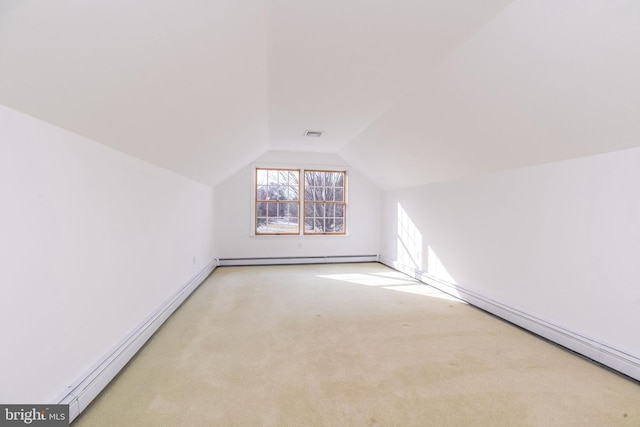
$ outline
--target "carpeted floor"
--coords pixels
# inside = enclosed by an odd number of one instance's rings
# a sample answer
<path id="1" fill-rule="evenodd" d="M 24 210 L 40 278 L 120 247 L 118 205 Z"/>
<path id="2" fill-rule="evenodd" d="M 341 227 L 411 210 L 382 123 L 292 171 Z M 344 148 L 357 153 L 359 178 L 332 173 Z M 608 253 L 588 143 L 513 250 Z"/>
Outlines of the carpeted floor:
<path id="1" fill-rule="evenodd" d="M 218 268 L 158 332 L 124 370 L 74 423 L 73 427 L 104 426 L 507 426 L 640 426 L 640 385 L 587 361 L 534 336 L 378 264 L 321 265 Z"/>

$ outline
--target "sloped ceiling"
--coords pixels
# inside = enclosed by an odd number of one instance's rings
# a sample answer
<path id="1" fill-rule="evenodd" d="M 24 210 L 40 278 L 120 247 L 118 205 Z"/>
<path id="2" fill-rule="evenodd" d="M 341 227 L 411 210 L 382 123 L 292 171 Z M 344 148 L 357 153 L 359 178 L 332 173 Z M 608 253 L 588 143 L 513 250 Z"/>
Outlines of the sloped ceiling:
<path id="1" fill-rule="evenodd" d="M 423 80 L 341 150 L 341 154 L 352 166 L 371 171 L 381 171 L 374 179 L 384 188 L 422 184 L 640 146 L 640 1 L 553 0 L 515 1 L 472 38 L 424 76 Z"/>
<path id="2" fill-rule="evenodd" d="M 213 184 L 252 157 L 256 157 L 267 149 L 267 96 L 264 3 L 260 0 L 119 0 L 97 1 L 73 0 L 0 0 L 0 103 L 201 182 Z"/>
<path id="3" fill-rule="evenodd" d="M 636 0 L 421 0 L 326 0 L 322 2 L 291 0 L 161 0 L 90 2 L 79 0 L 0 0 L 0 103 L 212 186 L 268 150 L 336 152 L 385 188 L 415 185 L 632 147 L 640 145 L 640 5 Z M 326 131 L 319 139 L 302 137 L 306 129 Z"/>
<path id="4" fill-rule="evenodd" d="M 302 1 L 298 0 L 275 0 L 268 9 L 269 35 L 268 55 L 269 71 L 269 142 L 271 148 L 281 150 L 338 151 L 347 143 L 365 129 L 407 92 L 422 82 L 425 74 L 480 29 L 511 1 L 504 0 L 441 0 L 437 1 L 347 0 Z M 305 129 L 326 131 L 321 140 L 303 138 Z"/>

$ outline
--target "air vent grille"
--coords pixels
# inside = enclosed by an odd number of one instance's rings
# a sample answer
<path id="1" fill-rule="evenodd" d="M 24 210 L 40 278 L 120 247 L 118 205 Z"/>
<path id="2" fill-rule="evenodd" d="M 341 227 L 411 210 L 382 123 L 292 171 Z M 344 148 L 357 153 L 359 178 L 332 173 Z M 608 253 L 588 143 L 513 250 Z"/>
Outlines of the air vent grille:
<path id="1" fill-rule="evenodd" d="M 318 137 L 322 136 L 323 132 L 324 131 L 320 131 L 306 130 L 304 134 L 304 136 L 311 137 Z"/>

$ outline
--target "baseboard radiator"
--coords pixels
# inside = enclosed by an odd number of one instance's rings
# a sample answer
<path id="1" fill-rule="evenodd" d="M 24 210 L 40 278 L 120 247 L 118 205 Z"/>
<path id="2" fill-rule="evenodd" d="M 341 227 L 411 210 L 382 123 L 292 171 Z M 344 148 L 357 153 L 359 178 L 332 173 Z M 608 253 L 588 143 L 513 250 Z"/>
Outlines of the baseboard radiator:
<path id="1" fill-rule="evenodd" d="M 592 360 L 639 381 L 640 381 L 640 358 L 629 353 L 581 335 L 485 297 L 476 293 L 438 279 L 426 273 L 383 256 L 379 256 L 379 262 L 408 275 L 420 281 L 516 325 L 558 344 Z"/>
<path id="2" fill-rule="evenodd" d="M 218 265 L 218 260 L 213 260 L 189 280 L 141 323 L 136 329 L 127 336 L 90 370 L 83 375 L 75 382 L 61 393 L 56 403 L 69 405 L 69 415 L 70 421 L 74 420 L 109 383 L 169 317 L 209 275 Z"/>
<path id="3" fill-rule="evenodd" d="M 293 257 L 265 257 L 243 258 L 222 258 L 218 261 L 220 266 L 246 266 L 269 265 L 311 264 L 349 263 L 368 262 L 378 262 L 378 255 L 347 255 L 345 256 L 315 256 Z"/>

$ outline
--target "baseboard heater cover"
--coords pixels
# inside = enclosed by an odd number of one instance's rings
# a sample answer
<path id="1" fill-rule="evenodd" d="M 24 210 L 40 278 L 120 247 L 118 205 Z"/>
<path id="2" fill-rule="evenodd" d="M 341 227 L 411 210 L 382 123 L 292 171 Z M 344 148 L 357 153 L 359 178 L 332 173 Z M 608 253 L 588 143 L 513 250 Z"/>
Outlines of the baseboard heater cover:
<path id="1" fill-rule="evenodd" d="M 157 330 L 170 316 L 209 275 L 218 266 L 218 260 L 214 259 L 189 280 L 141 323 L 92 368 L 83 375 L 75 382 L 64 390 L 59 396 L 56 403 L 69 405 L 69 422 L 73 421 L 110 382 Z"/>
<path id="2" fill-rule="evenodd" d="M 219 258 L 219 266 L 246 266 L 269 265 L 309 264 L 349 263 L 368 262 L 378 262 L 378 255 L 341 255 L 339 256 L 314 256 L 292 257 L 264 257 L 242 258 Z"/>
<path id="3" fill-rule="evenodd" d="M 398 271 L 406 274 L 426 284 L 477 307 L 560 345 L 636 380 L 640 381 L 640 358 L 629 353 L 571 331 L 490 299 L 471 291 L 436 278 L 426 273 L 380 255 L 379 262 Z"/>

